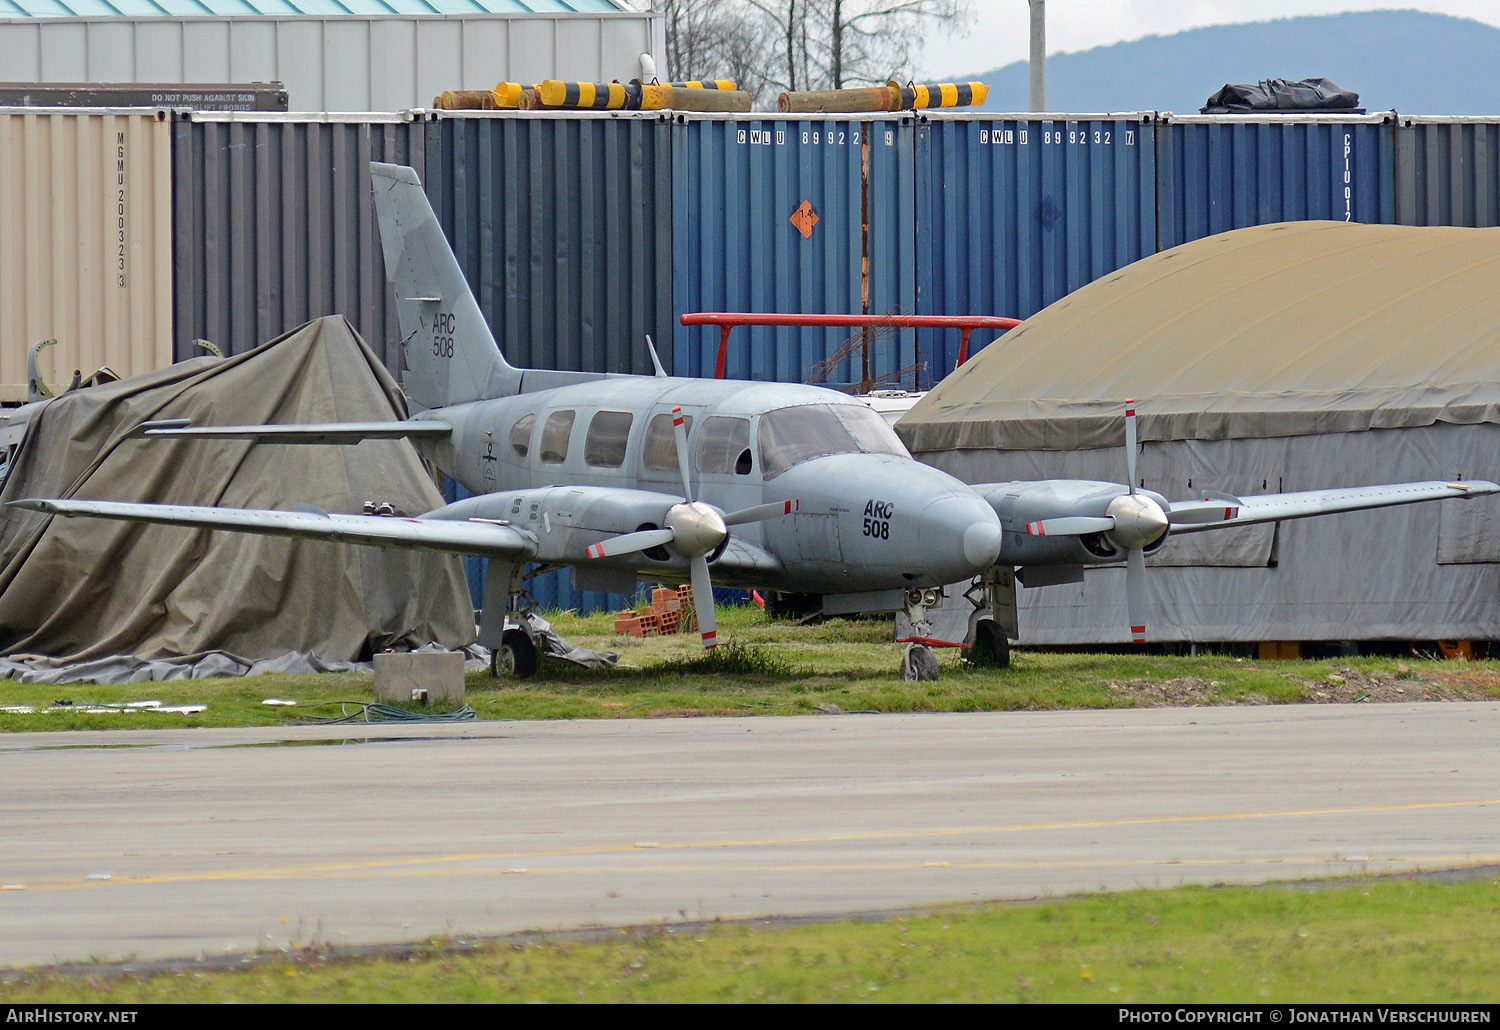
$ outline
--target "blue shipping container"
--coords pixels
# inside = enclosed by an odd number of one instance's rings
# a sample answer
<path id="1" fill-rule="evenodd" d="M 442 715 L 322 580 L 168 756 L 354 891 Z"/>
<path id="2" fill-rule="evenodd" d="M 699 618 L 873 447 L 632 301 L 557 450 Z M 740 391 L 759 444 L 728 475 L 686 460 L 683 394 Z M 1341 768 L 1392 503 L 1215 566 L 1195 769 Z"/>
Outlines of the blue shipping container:
<path id="1" fill-rule="evenodd" d="M 917 128 L 918 280 L 917 312 L 936 315 L 989 315 L 1024 318 L 1105 274 L 1154 253 L 1157 245 L 1155 124 L 1153 114 L 1091 117 L 1005 115 L 993 117 L 967 115 L 926 115 Z M 955 367 L 961 342 L 957 330 L 920 330 L 920 349 L 937 382 Z M 978 332 L 971 341 L 971 354 L 989 340 Z"/>
<path id="2" fill-rule="evenodd" d="M 682 327 L 675 318 L 685 312 L 716 311 L 813 314 L 911 313 L 915 311 L 914 239 L 915 235 L 913 117 L 788 119 L 679 115 L 672 127 L 674 358 L 678 375 L 711 377 L 715 368 L 720 334 L 712 327 Z M 731 378 L 800 382 L 816 378 L 816 366 L 835 358 L 850 329 L 738 328 L 731 338 L 726 374 Z M 909 329 L 872 347 L 869 370 L 872 376 L 892 376 L 915 362 L 915 336 Z M 836 361 L 821 381 L 839 384 L 858 382 L 864 373 L 859 353 Z"/>
<path id="3" fill-rule="evenodd" d="M 1214 234 L 1248 226 L 1285 221 L 1332 220 L 1391 225 L 1395 221 L 1394 126 L 1390 115 L 1338 117 L 1165 116 L 1158 130 L 1158 246 L 1161 250 Z"/>
<path id="4" fill-rule="evenodd" d="M 428 124 L 425 189 L 500 346 L 512 363 L 523 367 L 650 374 L 653 369 L 645 339 L 652 336 L 669 371 L 671 322 L 672 197 L 669 128 L 662 115 L 638 111 L 580 115 L 520 112 L 489 114 L 447 112 Z"/>

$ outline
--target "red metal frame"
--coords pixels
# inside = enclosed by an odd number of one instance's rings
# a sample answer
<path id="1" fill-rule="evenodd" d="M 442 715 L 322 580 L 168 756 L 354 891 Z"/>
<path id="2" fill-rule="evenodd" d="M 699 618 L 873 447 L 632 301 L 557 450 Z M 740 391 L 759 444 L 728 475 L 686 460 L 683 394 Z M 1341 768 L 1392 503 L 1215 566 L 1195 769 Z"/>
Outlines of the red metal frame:
<path id="1" fill-rule="evenodd" d="M 701 312 L 681 314 L 680 320 L 684 326 L 719 325 L 721 330 L 715 378 L 724 379 L 730 333 L 738 325 L 840 327 L 890 326 L 905 328 L 957 328 L 962 332 L 958 364 L 962 365 L 968 358 L 970 334 L 976 328 L 1008 330 L 1022 324 L 1020 319 L 996 316 L 876 315 L 754 313 Z"/>

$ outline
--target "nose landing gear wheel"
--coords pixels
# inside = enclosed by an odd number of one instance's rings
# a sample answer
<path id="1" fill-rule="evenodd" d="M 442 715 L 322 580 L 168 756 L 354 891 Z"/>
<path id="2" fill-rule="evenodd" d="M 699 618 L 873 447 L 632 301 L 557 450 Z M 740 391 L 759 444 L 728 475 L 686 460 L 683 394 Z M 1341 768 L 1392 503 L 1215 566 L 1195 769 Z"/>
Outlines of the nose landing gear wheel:
<path id="1" fill-rule="evenodd" d="M 539 669 L 539 657 L 537 649 L 530 637 L 523 630 L 509 629 L 503 632 L 501 645 L 491 653 L 491 673 L 498 678 L 527 679 L 534 675 Z"/>
<path id="2" fill-rule="evenodd" d="M 936 681 L 939 677 L 939 669 L 937 660 L 931 648 L 915 644 L 908 644 L 901 664 L 901 679 L 908 681 Z"/>

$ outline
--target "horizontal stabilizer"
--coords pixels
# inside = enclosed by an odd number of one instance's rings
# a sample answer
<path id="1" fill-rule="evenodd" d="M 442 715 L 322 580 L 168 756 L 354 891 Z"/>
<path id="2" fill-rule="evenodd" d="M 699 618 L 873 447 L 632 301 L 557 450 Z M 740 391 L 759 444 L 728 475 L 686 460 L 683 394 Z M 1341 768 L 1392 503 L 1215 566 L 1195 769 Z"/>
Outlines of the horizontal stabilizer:
<path id="1" fill-rule="evenodd" d="M 451 435 L 453 427 L 447 423 L 425 419 L 377 422 L 348 422 L 246 426 L 194 426 L 185 419 L 170 419 L 143 423 L 130 434 L 136 437 L 246 440 L 265 443 L 300 444 L 354 444 L 371 439 L 441 439 Z"/>

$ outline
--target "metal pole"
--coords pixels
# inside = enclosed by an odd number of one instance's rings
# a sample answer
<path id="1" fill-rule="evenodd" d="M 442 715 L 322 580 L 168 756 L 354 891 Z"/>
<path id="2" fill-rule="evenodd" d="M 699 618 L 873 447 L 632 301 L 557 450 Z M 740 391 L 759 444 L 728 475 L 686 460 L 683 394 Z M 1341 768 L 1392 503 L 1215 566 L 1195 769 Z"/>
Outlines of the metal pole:
<path id="1" fill-rule="evenodd" d="M 1030 109 L 1033 113 L 1046 111 L 1046 81 L 1045 58 L 1046 54 L 1045 35 L 1045 0 L 1030 0 L 1030 58 L 1029 62 L 1030 82 Z"/>

